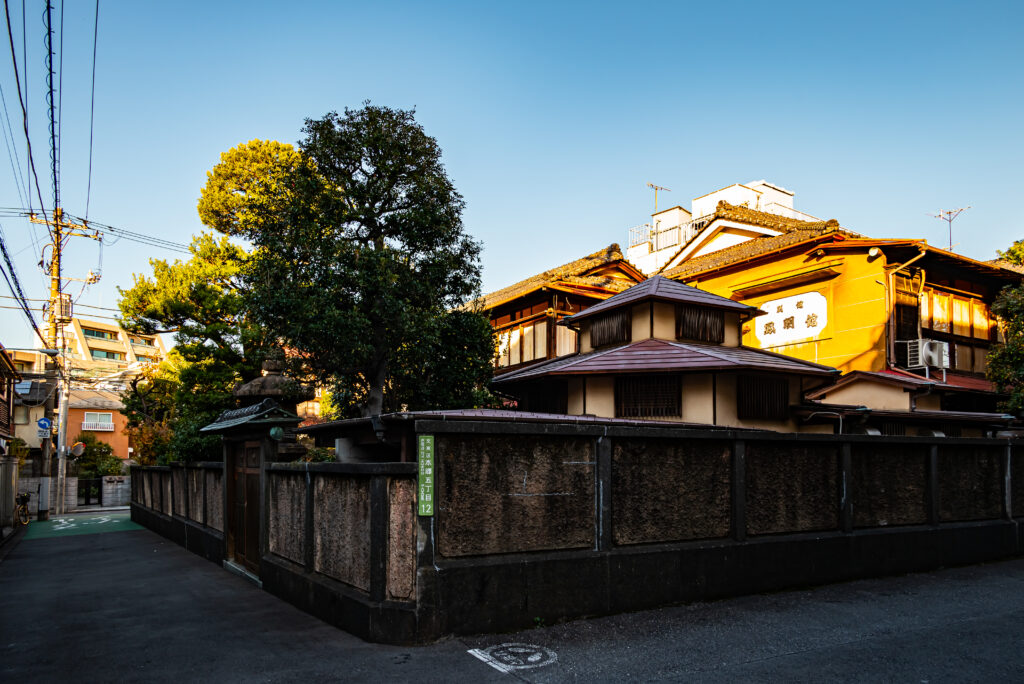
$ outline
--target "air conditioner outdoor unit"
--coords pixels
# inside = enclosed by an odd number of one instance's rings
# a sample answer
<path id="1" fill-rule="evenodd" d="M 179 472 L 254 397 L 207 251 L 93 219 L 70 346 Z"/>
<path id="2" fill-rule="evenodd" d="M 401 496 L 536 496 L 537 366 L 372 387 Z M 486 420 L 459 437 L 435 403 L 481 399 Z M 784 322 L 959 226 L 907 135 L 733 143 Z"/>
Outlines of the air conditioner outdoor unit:
<path id="1" fill-rule="evenodd" d="M 927 341 L 922 339 L 916 339 L 914 340 L 908 340 L 898 341 L 897 344 L 905 344 L 907 349 L 906 358 L 906 367 L 909 369 L 922 368 L 926 365 L 923 359 L 923 350 Z"/>
<path id="2" fill-rule="evenodd" d="M 947 342 L 927 339 L 916 339 L 912 340 L 904 340 L 896 343 L 906 345 L 906 368 L 910 369 L 925 368 L 940 368 L 945 369 L 950 367 L 949 360 L 949 346 Z"/>
<path id="3" fill-rule="evenodd" d="M 921 348 L 921 354 L 924 365 L 937 368 L 946 369 L 950 368 L 949 353 L 949 346 L 948 342 L 933 340 L 918 340 L 922 343 Z"/>

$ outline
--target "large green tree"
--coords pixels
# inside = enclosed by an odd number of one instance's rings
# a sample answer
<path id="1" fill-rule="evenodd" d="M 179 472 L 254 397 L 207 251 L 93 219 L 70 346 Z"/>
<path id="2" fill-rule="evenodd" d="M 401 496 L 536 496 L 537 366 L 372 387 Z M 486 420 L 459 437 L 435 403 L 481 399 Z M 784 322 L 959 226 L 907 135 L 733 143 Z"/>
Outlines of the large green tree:
<path id="1" fill-rule="evenodd" d="M 369 105 L 306 122 L 299 158 L 278 154 L 252 178 L 228 169 L 213 169 L 207 189 L 211 207 L 230 207 L 215 211 L 219 231 L 245 236 L 256 248 L 243 269 L 247 302 L 255 320 L 302 358 L 320 382 L 333 384 L 334 400 L 343 414 L 375 414 L 387 410 L 465 406 L 478 402 L 477 391 L 489 380 L 493 345 L 490 328 L 481 314 L 458 309 L 479 291 L 479 244 L 464 232 L 461 215 L 465 203 L 444 171 L 439 144 L 415 121 L 414 112 Z M 272 182 L 256 182 L 270 169 Z M 221 165 L 245 166 L 227 158 Z M 266 159 L 266 149 L 249 151 Z"/>
<path id="2" fill-rule="evenodd" d="M 1006 251 L 997 250 L 997 254 L 999 258 L 1017 265 L 1024 265 L 1024 239 L 1015 241 Z"/>
<path id="3" fill-rule="evenodd" d="M 129 425 L 146 448 L 145 458 L 195 460 L 219 458 L 219 439 L 200 435 L 198 429 L 212 421 L 220 411 L 233 405 L 232 387 L 258 376 L 267 345 L 262 329 L 250 320 L 240 288 L 240 271 L 248 255 L 227 238 L 201 234 L 193 239 L 189 260 L 151 260 L 152 276 L 135 275 L 133 287 L 120 291 L 121 322 L 127 329 L 148 334 L 174 333 L 176 345 L 171 359 L 155 372 L 138 377 L 122 396 Z"/>
<path id="4" fill-rule="evenodd" d="M 1018 415 L 1024 414 L 1024 286 L 1005 287 L 997 298 L 992 307 L 993 312 L 999 316 L 1003 338 L 1003 342 L 994 346 L 988 356 L 987 374 L 999 391 L 1009 395 L 1004 405 L 1005 409 Z"/>

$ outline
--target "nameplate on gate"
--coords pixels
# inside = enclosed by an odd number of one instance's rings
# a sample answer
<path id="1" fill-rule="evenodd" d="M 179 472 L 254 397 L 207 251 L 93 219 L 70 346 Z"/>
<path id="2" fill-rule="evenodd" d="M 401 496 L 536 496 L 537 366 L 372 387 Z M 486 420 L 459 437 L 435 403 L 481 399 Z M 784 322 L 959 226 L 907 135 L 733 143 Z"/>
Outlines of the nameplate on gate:
<path id="1" fill-rule="evenodd" d="M 418 516 L 434 516 L 434 435 L 418 435 Z"/>

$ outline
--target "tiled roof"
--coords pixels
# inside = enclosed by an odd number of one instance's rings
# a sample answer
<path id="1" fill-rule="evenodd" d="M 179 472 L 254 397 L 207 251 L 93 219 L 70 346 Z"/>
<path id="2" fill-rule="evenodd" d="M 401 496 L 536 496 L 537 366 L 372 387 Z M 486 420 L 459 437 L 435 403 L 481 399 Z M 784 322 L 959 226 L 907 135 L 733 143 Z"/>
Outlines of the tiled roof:
<path id="1" fill-rule="evenodd" d="M 978 423 L 1006 423 L 1016 419 L 1013 415 L 1001 413 L 971 412 L 936 410 L 917 410 L 909 411 L 878 409 L 870 409 L 863 406 L 830 404 L 821 402 L 813 401 L 795 408 L 798 414 L 817 414 L 818 420 L 835 418 L 836 415 L 827 415 L 841 413 L 846 416 L 852 416 L 905 419 L 914 421 L 929 422 L 936 422 L 951 421 L 957 423 L 963 422 Z"/>
<path id="2" fill-rule="evenodd" d="M 682 428 L 697 428 L 703 430 L 723 430 L 734 429 L 727 426 L 717 426 L 650 419 L 620 418 L 611 418 L 588 415 L 572 415 L 524 411 L 478 408 L 480 409 L 429 410 L 384 414 L 379 417 L 382 422 L 387 423 L 406 421 L 427 420 L 456 421 L 464 420 L 524 423 L 567 423 L 585 425 L 646 426 L 653 425 Z M 295 432 L 320 436 L 343 435 L 356 428 L 371 426 L 375 418 L 354 418 L 320 423 L 299 428 Z"/>
<path id="3" fill-rule="evenodd" d="M 841 387 L 860 380 L 873 381 L 899 386 L 909 390 L 921 390 L 932 389 L 942 391 L 977 391 L 990 392 L 994 390 L 991 381 L 979 378 L 947 372 L 946 381 L 941 381 L 941 374 L 931 378 L 927 378 L 911 373 L 898 370 L 884 370 L 882 371 L 851 371 L 838 378 L 834 384 L 814 390 L 806 395 L 809 399 L 818 399 Z"/>
<path id="4" fill-rule="evenodd" d="M 859 234 L 840 228 L 835 225 L 825 225 L 820 227 L 796 229 L 776 236 L 753 238 L 732 246 L 691 259 L 663 273 L 667 278 L 680 278 L 723 267 L 823 236 L 834 235 L 851 238 L 858 238 Z M 815 226 L 819 224 L 806 224 Z"/>
<path id="5" fill-rule="evenodd" d="M 674 342 L 657 339 L 647 339 L 614 348 L 563 357 L 516 372 L 505 374 L 495 378 L 492 383 L 496 384 L 551 375 L 596 374 L 683 371 L 751 370 L 825 376 L 838 372 L 833 368 L 753 348 Z"/>
<path id="6" fill-rule="evenodd" d="M 294 414 L 281 408 L 273 399 L 267 398 L 256 404 L 241 408 L 224 410 L 213 423 L 199 429 L 201 433 L 213 434 L 221 433 L 228 429 L 244 425 L 295 425 L 300 422 L 300 418 Z"/>
<path id="7" fill-rule="evenodd" d="M 984 262 L 985 263 L 997 267 L 1024 274 L 1024 265 L 1018 264 L 1002 259 L 995 259 Z"/>
<path id="8" fill-rule="evenodd" d="M 761 313 L 756 307 L 746 305 L 657 275 L 636 285 L 579 313 L 564 319 L 559 324 L 567 325 L 588 317 L 642 301 L 649 300 L 694 304 L 707 307 L 737 311 L 755 315 Z"/>
<path id="9" fill-rule="evenodd" d="M 840 226 L 835 219 L 824 221 L 806 221 L 783 216 L 777 214 L 755 210 L 744 206 L 733 205 L 723 200 L 718 203 L 712 220 L 717 219 L 729 220 L 768 228 L 785 232 L 796 229 L 811 229 Z"/>
<path id="10" fill-rule="evenodd" d="M 761 211 L 750 209 L 744 206 L 733 205 L 723 200 L 718 203 L 715 213 L 706 218 L 705 228 L 710 226 L 716 220 L 728 220 L 751 225 L 755 225 L 779 231 L 783 234 L 795 231 L 819 231 L 829 228 L 838 228 L 839 224 L 835 219 L 814 222 L 801 220 Z M 670 264 L 692 243 L 688 242 L 681 245 L 677 251 L 667 260 L 666 265 Z M 670 277 L 677 270 L 674 268 L 664 274 Z"/>
<path id="11" fill-rule="evenodd" d="M 587 272 L 600 267 L 620 261 L 627 263 L 618 244 L 613 243 L 606 248 L 579 259 L 548 270 L 496 291 L 485 295 L 474 303 L 480 305 L 482 309 L 487 310 L 518 297 L 559 281 L 573 281 L 583 285 L 614 290 L 622 286 L 618 283 L 621 279 L 604 276 L 585 276 Z"/>
<path id="12" fill-rule="evenodd" d="M 120 399 L 120 395 L 116 392 L 105 390 L 71 390 L 69 397 L 69 408 L 90 409 L 88 408 L 118 410 L 124 408 L 124 404 Z"/>

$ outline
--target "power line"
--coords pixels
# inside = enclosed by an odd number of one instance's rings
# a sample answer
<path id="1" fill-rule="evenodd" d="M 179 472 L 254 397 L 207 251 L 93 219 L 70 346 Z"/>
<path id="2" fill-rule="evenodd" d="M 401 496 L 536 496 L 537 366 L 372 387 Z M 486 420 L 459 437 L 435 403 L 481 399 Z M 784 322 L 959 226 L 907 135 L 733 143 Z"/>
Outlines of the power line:
<path id="1" fill-rule="evenodd" d="M 57 149 L 56 153 L 58 170 L 62 168 L 61 163 L 62 122 L 63 120 L 62 110 L 63 100 L 63 48 L 64 26 L 64 0 L 61 0 L 60 9 L 60 33 L 59 48 L 60 52 L 59 59 L 58 94 L 58 118 L 57 141 Z"/>
<path id="2" fill-rule="evenodd" d="M 53 43 L 52 4 L 51 0 L 47 0 L 44 14 L 46 31 L 46 65 L 47 101 L 49 116 L 50 151 L 53 198 L 55 209 L 61 207 L 60 198 L 59 173 L 58 136 L 56 105 L 54 87 Z"/>
<path id="3" fill-rule="evenodd" d="M 37 172 L 34 162 L 28 128 L 28 113 L 25 99 L 22 95 L 22 91 L 9 13 L 9 0 L 4 0 L 5 15 L 15 77 L 18 87 L 19 102 L 23 115 L 23 127 L 26 139 L 28 164 L 35 182 L 35 186 L 40 205 L 40 210 L 45 212 L 45 204 L 43 200 Z M 27 79 L 27 60 L 26 63 L 26 91 L 28 86 Z M 24 33 L 24 5 L 23 7 L 23 35 Z"/>
<path id="4" fill-rule="evenodd" d="M 8 150 L 8 154 L 12 169 L 19 198 L 22 203 L 28 203 L 25 194 L 26 186 L 25 181 L 20 172 L 20 159 L 17 153 L 17 147 L 10 121 L 9 114 L 4 95 L 2 85 L 0 85 L 0 101 L 2 103 L 4 118 L 4 134 L 5 144 Z M 10 141 L 8 144 L 8 137 Z"/>
<path id="5" fill-rule="evenodd" d="M 0 273 L 2 273 L 14 298 L 19 304 L 18 308 L 25 314 L 34 332 L 45 345 L 46 341 L 43 337 L 36 323 L 23 291 L 11 258 L 8 252 L 2 230 L 0 228 L 0 251 L 6 264 L 7 269 L 0 268 Z"/>
<path id="6" fill-rule="evenodd" d="M 92 79 L 90 113 L 89 159 L 88 165 L 87 198 L 85 212 L 85 217 L 88 218 L 91 195 L 91 182 L 93 150 L 94 118 L 95 95 L 96 73 L 96 63 L 98 30 L 99 0 L 96 0 L 95 9 L 93 58 L 92 69 Z"/>
<path id="7" fill-rule="evenodd" d="M 90 227 L 104 233 L 108 233 L 115 236 L 139 243 L 188 254 L 191 254 L 188 245 L 112 226 L 95 221 L 89 221 L 83 218 L 67 214 L 75 219 L 81 221 Z"/>
<path id="8" fill-rule="evenodd" d="M 120 309 L 112 307 L 104 307 L 95 305 L 83 304 L 76 304 L 76 307 L 81 308 L 87 308 L 108 311 L 120 312 Z M 39 298 L 26 298 L 26 302 L 47 302 L 50 300 Z M 7 299 L 14 299 L 16 298 L 6 295 L 0 295 L 0 298 Z"/>

